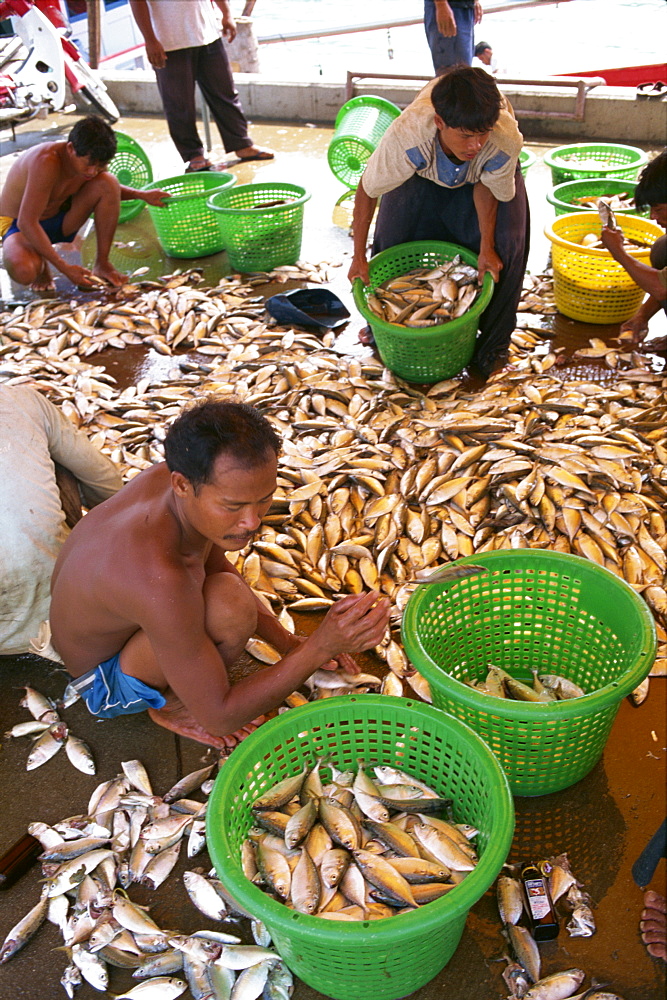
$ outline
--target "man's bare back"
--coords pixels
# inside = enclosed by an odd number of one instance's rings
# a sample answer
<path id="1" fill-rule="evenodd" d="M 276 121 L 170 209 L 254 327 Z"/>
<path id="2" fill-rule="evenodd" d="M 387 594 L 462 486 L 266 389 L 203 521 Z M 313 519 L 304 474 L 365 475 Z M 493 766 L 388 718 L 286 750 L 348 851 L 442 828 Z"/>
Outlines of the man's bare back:
<path id="1" fill-rule="evenodd" d="M 276 485 L 277 457 L 271 448 L 251 465 L 227 451 L 220 452 L 212 463 L 210 479 L 195 487 L 186 476 L 161 464 L 139 474 L 114 497 L 90 513 L 75 527 L 61 552 L 52 579 L 51 623 L 53 644 L 75 678 L 119 653 L 121 673 L 135 678 L 183 706 L 193 721 L 214 737 L 222 737 L 277 706 L 315 670 L 339 658 L 350 669 L 357 669 L 349 655 L 380 643 L 388 621 L 389 603 L 374 592 L 344 598 L 331 609 L 320 626 L 305 640 L 287 632 L 257 598 L 224 556 L 225 551 L 237 551 L 248 545 L 271 504 Z M 236 661 L 253 633 L 271 642 L 284 657 L 277 664 L 231 685 L 227 668 Z"/>
<path id="2" fill-rule="evenodd" d="M 46 203 L 38 218 L 45 219 L 54 216 L 65 202 L 88 182 L 89 178 L 77 174 L 71 175 L 66 159 L 66 139 L 41 144 L 28 150 L 13 163 L 7 175 L 0 197 L 0 215 L 15 218 L 19 215 L 29 176 L 34 175 L 51 183 L 46 192 Z"/>
<path id="3" fill-rule="evenodd" d="M 154 205 L 161 205 L 166 194 L 156 191 L 144 192 L 121 186 L 115 176 L 105 169 L 116 151 L 116 138 L 110 127 L 93 115 L 76 123 L 67 139 L 43 143 L 24 152 L 11 167 L 0 196 L 0 212 L 2 227 L 3 261 L 11 278 L 36 290 L 53 289 L 50 264 L 75 284 L 85 288 L 99 283 L 99 278 L 113 285 L 121 285 L 125 278 L 110 262 L 109 255 L 118 218 L 121 198 L 138 197 Z M 55 250 L 55 245 L 72 240 L 82 225 L 91 215 L 94 219 L 96 232 L 96 259 L 92 270 L 68 262 Z"/>

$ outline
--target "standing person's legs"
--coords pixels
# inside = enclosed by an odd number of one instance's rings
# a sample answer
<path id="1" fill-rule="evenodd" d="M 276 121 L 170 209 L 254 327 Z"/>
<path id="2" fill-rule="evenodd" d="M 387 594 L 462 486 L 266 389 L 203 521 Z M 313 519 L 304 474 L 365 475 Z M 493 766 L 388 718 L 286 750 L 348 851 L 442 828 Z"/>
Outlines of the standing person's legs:
<path id="1" fill-rule="evenodd" d="M 438 30 L 434 0 L 424 0 L 424 27 L 431 54 L 436 75 L 441 75 L 447 68 L 461 63 L 471 65 L 474 49 L 474 6 L 467 8 L 451 7 L 458 31 L 454 37 L 445 37 Z"/>
<path id="2" fill-rule="evenodd" d="M 234 152 L 251 146 L 252 142 L 248 135 L 247 122 L 236 90 L 228 57 L 221 39 L 199 49 L 196 70 L 196 78 L 219 131 L 226 153 Z"/>
<path id="3" fill-rule="evenodd" d="M 197 129 L 197 116 L 195 98 L 195 83 L 198 46 L 166 52 L 167 61 L 164 68 L 155 70 L 156 78 L 170 135 L 183 161 L 188 162 L 203 156 L 203 147 Z"/>

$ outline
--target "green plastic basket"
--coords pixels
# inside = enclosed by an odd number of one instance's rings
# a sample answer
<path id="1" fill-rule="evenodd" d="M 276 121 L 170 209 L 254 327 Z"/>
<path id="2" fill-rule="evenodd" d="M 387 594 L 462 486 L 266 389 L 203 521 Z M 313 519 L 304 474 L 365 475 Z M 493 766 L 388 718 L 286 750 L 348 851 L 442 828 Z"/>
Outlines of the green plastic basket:
<path id="1" fill-rule="evenodd" d="M 160 180 L 147 185 L 146 189 L 159 189 L 169 193 L 170 197 L 162 207 L 148 206 L 149 213 L 153 222 L 159 241 L 165 253 L 173 257 L 188 258 L 211 255 L 224 249 L 225 245 L 222 240 L 216 216 L 207 205 L 207 199 L 213 192 L 232 187 L 236 182 L 236 177 L 230 173 L 212 171 L 191 173 Z"/>
<path id="2" fill-rule="evenodd" d="M 139 143 L 130 136 L 121 132 L 115 132 L 117 143 L 117 151 L 107 167 L 108 171 L 116 176 L 121 185 L 138 189 L 144 189 L 153 179 L 152 166 L 147 155 Z M 121 202 L 118 223 L 124 223 L 137 216 L 145 208 L 145 202 L 139 199 L 134 199 Z"/>
<path id="3" fill-rule="evenodd" d="M 547 196 L 547 200 L 554 208 L 557 216 L 577 212 L 596 212 L 597 209 L 578 204 L 575 199 L 579 197 L 609 197 L 627 192 L 631 196 L 634 192 L 634 183 L 615 178 L 593 178 L 579 181 L 568 181 L 555 187 Z M 648 216 L 651 209 L 647 208 L 641 211 L 634 209 L 624 209 L 622 214 Z"/>
<path id="4" fill-rule="evenodd" d="M 635 180 L 639 172 L 648 162 L 648 154 L 640 149 L 628 145 L 605 143 L 577 143 L 558 147 L 547 152 L 544 157 L 544 161 L 551 169 L 553 186 L 555 186 L 570 180 L 580 180 L 597 177 L 611 177 L 631 180 Z M 600 166 L 584 165 L 592 160 L 598 162 Z M 583 164 L 577 167 L 577 161 Z"/>
<path id="5" fill-rule="evenodd" d="M 600 758 L 620 703 L 647 675 L 655 658 L 656 636 L 652 616 L 641 598 L 619 577 L 582 557 L 545 550 L 519 549 L 476 554 L 457 561 L 484 565 L 487 572 L 449 583 L 419 586 L 409 599 L 402 622 L 403 641 L 410 660 L 429 682 L 434 705 L 468 723 L 488 744 L 502 764 L 515 795 L 540 795 L 566 788 L 585 776 Z M 463 680 L 484 678 L 491 663 L 532 684 L 531 669 L 567 676 L 589 693 L 578 699 L 543 704 L 498 699 L 468 687 Z"/>
<path id="6" fill-rule="evenodd" d="M 520 151 L 519 158 L 520 166 L 523 177 L 525 177 L 529 168 L 536 162 L 537 158 L 536 154 L 525 148 Z"/>
<path id="7" fill-rule="evenodd" d="M 471 728 L 429 706 L 412 700 L 375 695 L 334 697 L 286 712 L 262 726 L 234 750 L 217 777 L 207 811 L 207 844 L 221 882 L 241 907 L 265 922 L 279 953 L 295 974 L 314 989 L 337 1000 L 391 1000 L 410 994 L 436 976 L 453 955 L 462 934 L 469 909 L 493 883 L 509 851 L 514 829 L 513 803 L 505 777 L 492 754 Z M 456 819 L 478 826 L 479 865 L 454 891 L 420 909 L 385 919 L 355 922 L 332 922 L 293 911 L 261 891 L 242 874 L 240 848 L 253 821 L 250 805 L 262 791 L 325 755 L 340 768 L 354 767 L 361 758 L 366 766 L 377 764 L 396 766 L 432 785 L 441 795 L 452 798 Z"/>
<path id="8" fill-rule="evenodd" d="M 327 158 L 330 168 L 337 179 L 350 188 L 356 188 L 363 173 L 367 162 L 390 124 L 401 114 L 401 110 L 391 102 L 381 98 L 372 96 L 360 96 L 352 99 L 341 107 L 336 118 L 334 135 L 328 148 Z"/>
<path id="9" fill-rule="evenodd" d="M 455 376 L 467 365 L 473 355 L 479 318 L 491 299 L 493 291 L 493 279 L 489 273 L 485 274 L 481 290 L 471 308 L 462 317 L 428 328 L 411 328 L 389 323 L 379 318 L 367 304 L 368 296 L 384 281 L 402 275 L 415 268 L 422 267 L 435 268 L 459 255 L 465 263 L 477 266 L 477 255 L 465 248 L 450 243 L 434 241 L 418 241 L 401 244 L 378 253 L 369 260 L 370 285 L 364 286 L 359 278 L 353 282 L 353 297 L 359 311 L 371 327 L 382 361 L 389 370 L 407 380 L 417 383 L 432 383 Z"/>
<path id="10" fill-rule="evenodd" d="M 300 257 L 303 228 L 304 206 L 311 196 L 301 186 L 281 182 L 243 185 L 216 193 L 207 200 L 209 208 L 217 220 L 219 231 L 233 269 L 240 272 L 269 271 L 276 266 L 294 264 Z M 282 201 L 286 204 L 270 204 Z"/>

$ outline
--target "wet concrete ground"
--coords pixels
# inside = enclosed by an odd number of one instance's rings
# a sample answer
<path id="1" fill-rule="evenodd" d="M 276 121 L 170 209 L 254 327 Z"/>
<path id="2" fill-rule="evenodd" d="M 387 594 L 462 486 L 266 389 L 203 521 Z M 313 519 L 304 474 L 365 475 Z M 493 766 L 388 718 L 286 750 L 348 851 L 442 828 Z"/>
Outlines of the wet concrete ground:
<path id="1" fill-rule="evenodd" d="M 627 1000 L 658 1000 L 665 995 L 665 966 L 646 955 L 637 930 L 643 895 L 632 879 L 631 867 L 665 816 L 665 679 L 653 679 L 648 700 L 638 709 L 623 701 L 602 759 L 587 777 L 570 789 L 537 799 L 516 799 L 517 822 L 511 862 L 567 851 L 573 868 L 596 905 L 597 934 L 589 939 L 569 938 L 562 926 L 559 941 L 542 946 L 543 974 L 578 966 L 587 972 L 586 986 L 594 976 Z M 120 761 L 138 758 L 146 765 L 156 793 L 162 793 L 184 774 L 214 759 L 212 751 L 156 727 L 145 715 L 123 717 L 107 722 L 96 721 L 79 702 L 62 713 L 74 733 L 91 745 L 97 762 L 97 775 L 90 778 L 73 769 L 62 751 L 36 771 L 26 772 L 27 740 L 4 739 L 1 777 L 3 820 L 0 829 L 0 855 L 8 849 L 35 819 L 50 823 L 85 810 L 94 786 L 120 773 Z M 306 210 L 302 258 L 314 263 L 325 260 L 342 265 L 333 269 L 331 287 L 353 311 L 346 274 L 351 248 L 348 232 L 351 207 L 349 198 L 335 206 L 345 189 L 329 172 L 325 156 L 332 129 L 258 124 L 252 131 L 254 140 L 277 150 L 276 162 L 231 167 L 241 183 L 257 180 L 290 180 L 314 192 Z M 507 995 L 501 977 L 505 946 L 492 895 L 488 893 L 472 908 L 459 949 L 440 975 L 413 995 L 418 1000 L 491 1000 Z M 46 924 L 24 950 L 0 969 L 0 995 L 17 1000 L 55 1000 L 64 996 L 59 980 L 67 961 L 57 929 Z M 217 280 L 228 271 L 225 253 L 192 262 L 164 258 L 146 212 L 118 230 L 113 260 L 124 271 L 148 266 L 148 277 L 195 265 L 203 267 L 206 280 Z M 66 676 L 38 657 L 0 658 L 0 731 L 30 717 L 19 705 L 24 683 L 56 698 L 64 691 Z M 186 868 L 209 865 L 205 854 L 189 862 L 182 858 L 174 874 L 154 893 L 143 887 L 132 887 L 132 898 L 151 907 L 151 916 L 161 926 L 186 931 L 215 926 L 189 902 L 180 875 Z M 181 165 L 160 119 L 125 119 L 116 126 L 138 138 L 151 157 L 157 178 L 179 174 Z M 533 240 L 529 268 L 541 272 L 548 260 L 549 244 L 541 234 L 545 221 L 553 216 L 544 196 L 550 185 L 549 171 L 540 160 L 528 172 L 527 183 L 533 216 Z M 0 894 L 0 940 L 39 898 L 39 867 L 34 867 L 13 887 Z M 96 356 L 124 386 L 164 363 L 160 355 L 136 349 Z M 573 349 L 593 336 L 613 336 L 617 328 L 584 326 L 557 316 L 547 323 L 554 339 L 548 345 Z M 13 154 L 44 137 L 43 125 L 56 136 L 66 135 L 74 120 L 54 115 L 46 122 L 19 127 L 16 143 L 3 142 L 2 172 Z M 0 295 L 5 301 L 26 299 L 26 292 L 11 285 L 5 272 L 0 272 Z M 88 264 L 94 257 L 94 237 L 90 233 L 71 251 Z M 325 975 L 318 992 L 299 982 L 295 1000 L 309 1000 L 328 995 Z M 112 969 L 110 989 L 113 994 L 131 988 L 129 973 Z M 650 886 L 665 893 L 666 870 L 664 858 L 659 863 Z M 652 322 L 651 339 L 665 334 L 664 315 Z M 83 1000 L 100 995 L 86 982 L 75 995 Z M 352 349 L 359 324 L 353 318 L 347 340 Z M 73 294 L 60 275 L 56 282 L 59 294 Z M 378 672 L 380 665 L 369 655 L 362 667 Z M 299 623 L 305 632 L 314 627 L 314 620 L 305 618 Z M 540 155 L 548 147 L 529 144 Z M 219 145 L 212 154 L 222 159 Z M 655 357 L 657 371 L 664 359 Z"/>

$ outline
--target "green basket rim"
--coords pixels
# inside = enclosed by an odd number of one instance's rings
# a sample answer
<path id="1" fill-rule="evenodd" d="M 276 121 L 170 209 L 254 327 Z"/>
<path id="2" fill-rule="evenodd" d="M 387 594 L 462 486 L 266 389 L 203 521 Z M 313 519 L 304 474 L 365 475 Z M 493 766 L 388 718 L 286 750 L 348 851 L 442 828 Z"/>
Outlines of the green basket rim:
<path id="1" fill-rule="evenodd" d="M 189 178 L 197 177 L 220 180 L 219 185 L 210 184 L 205 186 L 230 188 L 236 183 L 236 176 L 228 172 L 199 172 L 177 175 L 152 181 L 141 190 L 162 190 L 166 185 L 176 182 L 183 182 L 184 178 L 188 179 L 186 183 L 196 183 Z M 170 204 L 176 204 L 192 198 L 200 198 L 207 194 L 207 190 L 202 192 L 194 192 L 171 195 L 165 204 L 165 208 Z"/>
<path id="2" fill-rule="evenodd" d="M 537 159 L 537 155 L 533 152 L 525 148 L 522 148 L 519 154 L 519 160 L 523 169 L 526 169 L 534 164 Z"/>
<path id="3" fill-rule="evenodd" d="M 547 151 L 543 158 L 545 163 L 550 167 L 562 170 L 576 172 L 578 169 L 590 173 L 592 169 L 598 169 L 601 176 L 622 169 L 639 168 L 648 163 L 648 153 L 636 147 L 617 143 L 602 143 L 588 142 L 563 145 Z M 599 151 L 605 149 L 612 152 L 616 150 L 629 151 L 633 154 L 633 158 L 625 163 L 602 166 L 598 168 L 586 167 L 579 168 L 575 162 L 565 164 L 559 157 L 571 154 L 576 151 Z"/>
<path id="4" fill-rule="evenodd" d="M 613 177 L 589 177 L 562 182 L 554 187 L 546 196 L 549 203 L 554 207 L 567 208 L 572 212 L 591 211 L 595 213 L 596 209 L 588 209 L 570 202 L 560 199 L 559 194 L 565 194 L 567 189 L 574 189 L 586 185 L 611 185 L 610 193 L 614 194 L 628 186 L 635 187 L 635 182 Z M 616 191 L 612 190 L 618 185 Z M 600 197 L 605 197 L 604 193 Z"/>
<path id="5" fill-rule="evenodd" d="M 485 272 L 481 290 L 476 300 L 466 313 L 446 323 L 424 328 L 410 328 L 402 325 L 390 323 L 377 316 L 367 305 L 364 295 L 364 288 L 375 289 L 372 280 L 368 286 L 364 286 L 360 278 L 354 278 L 352 289 L 355 305 L 364 318 L 372 325 L 376 326 L 385 333 L 407 336 L 417 344 L 421 341 L 427 340 L 446 331 L 457 332 L 465 322 L 482 313 L 490 301 L 494 288 L 493 278 L 490 273 Z M 415 241 L 411 243 L 398 244 L 375 255 L 369 260 L 369 267 L 397 255 L 402 248 L 411 247 L 411 252 L 442 252 L 443 256 L 453 250 L 449 260 L 458 254 L 468 265 L 477 266 L 478 258 L 474 252 L 458 245 L 440 241 Z"/>
<path id="6" fill-rule="evenodd" d="M 439 592 L 450 589 L 456 583 L 445 583 L 420 586 L 410 596 L 403 615 L 401 630 L 402 640 L 411 662 L 427 679 L 435 678 L 455 700 L 476 711 L 508 720 L 524 719 L 535 722 L 541 717 L 545 722 L 567 720 L 598 712 L 615 704 L 637 687 L 650 671 L 657 646 L 657 640 L 654 620 L 647 606 L 631 587 L 612 572 L 581 556 L 554 552 L 550 550 L 522 549 L 518 550 L 498 550 L 457 559 L 456 564 L 491 564 L 523 559 L 543 560 L 561 564 L 574 560 L 589 572 L 603 577 L 611 586 L 627 589 L 628 596 L 633 596 L 642 626 L 642 647 L 635 666 L 619 680 L 611 681 L 603 687 L 576 699 L 542 703 L 532 703 L 499 699 L 469 687 L 437 666 L 423 647 L 418 630 L 419 613 L 431 587 L 438 588 Z"/>
<path id="7" fill-rule="evenodd" d="M 217 196 L 222 195 L 226 196 L 231 195 L 236 196 L 239 192 L 253 191 L 259 194 L 267 194 L 283 192 L 290 189 L 297 195 L 295 199 L 284 205 L 277 205 L 266 209 L 267 212 L 278 213 L 304 204 L 311 198 L 311 194 L 301 186 L 286 182 L 267 182 L 265 183 L 239 185 L 235 186 L 233 192 L 227 190 L 217 191 L 210 195 L 207 201 L 207 207 L 217 212 L 250 217 L 257 217 L 263 213 L 259 209 L 220 205 L 215 202 Z"/>
<path id="8" fill-rule="evenodd" d="M 403 931 L 418 921 L 424 932 L 438 928 L 444 915 L 451 919 L 466 914 L 494 882 L 511 846 L 514 832 L 514 806 L 508 780 L 501 766 L 487 745 L 469 726 L 450 715 L 424 703 L 408 699 L 369 694 L 336 697 L 298 707 L 272 719 L 235 748 L 216 778 L 207 809 L 206 834 L 209 853 L 217 872 L 225 870 L 226 880 L 235 887 L 224 886 L 235 901 L 248 911 L 254 913 L 258 904 L 270 914 L 267 922 L 277 924 L 286 935 L 297 931 L 323 943 L 339 937 L 350 939 L 351 943 L 361 936 L 385 944 L 395 938 L 400 943 Z M 376 710 L 400 702 L 412 720 L 423 720 L 459 731 L 475 748 L 495 776 L 488 784 L 505 831 L 500 830 L 486 848 L 477 866 L 455 891 L 411 912 L 401 914 L 399 922 L 394 919 L 330 923 L 317 917 L 295 912 L 270 897 L 243 876 L 228 868 L 228 858 L 217 844 L 217 831 L 213 828 L 219 812 L 224 812 L 227 786 L 237 773 L 246 775 L 258 761 L 253 737 L 288 728 L 302 719 L 318 720 L 340 706 L 358 704 Z"/>
<path id="9" fill-rule="evenodd" d="M 357 107 L 371 107 L 392 114 L 394 118 L 399 117 L 402 112 L 398 106 L 383 98 L 373 95 L 361 95 L 351 99 L 340 108 L 337 114 L 334 124 L 334 130 L 336 129 L 347 112 Z"/>

